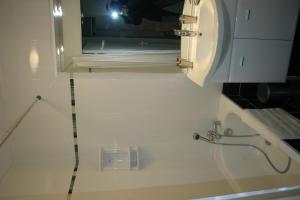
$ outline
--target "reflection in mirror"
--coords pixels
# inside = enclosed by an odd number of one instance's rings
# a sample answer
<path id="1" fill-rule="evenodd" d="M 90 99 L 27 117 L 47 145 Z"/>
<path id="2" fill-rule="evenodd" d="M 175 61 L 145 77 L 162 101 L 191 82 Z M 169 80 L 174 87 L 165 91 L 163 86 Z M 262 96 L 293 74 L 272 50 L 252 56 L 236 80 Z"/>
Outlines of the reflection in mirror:
<path id="1" fill-rule="evenodd" d="M 173 29 L 180 29 L 179 18 L 183 11 L 184 0 L 53 0 L 53 10 L 55 30 L 55 38 L 57 59 L 58 71 L 79 70 L 90 72 L 93 67 L 93 71 L 125 71 L 129 68 L 144 68 L 163 68 L 170 71 L 180 72 L 176 66 L 176 59 L 180 52 L 180 38 L 175 36 Z M 165 70 L 157 70 L 159 72 Z"/>
<path id="2" fill-rule="evenodd" d="M 99 55 L 91 64 L 95 67 L 111 67 L 115 68 L 128 67 L 134 67 L 175 66 L 175 61 L 180 49 L 180 39 L 174 35 L 173 29 L 178 29 L 180 25 L 179 18 L 182 12 L 184 0 L 107 0 L 103 1 L 95 0 L 81 0 L 82 40 L 82 54 Z M 81 61 L 76 64 L 83 66 L 88 63 Z"/>
<path id="3" fill-rule="evenodd" d="M 101 1 L 97 0 L 81 0 L 82 24 L 82 51 L 84 54 L 107 53 L 111 53 L 129 51 L 165 50 L 179 50 L 179 38 L 174 36 L 173 29 L 179 29 L 179 24 L 178 20 L 182 12 L 183 6 L 183 0 L 105 0 Z"/>

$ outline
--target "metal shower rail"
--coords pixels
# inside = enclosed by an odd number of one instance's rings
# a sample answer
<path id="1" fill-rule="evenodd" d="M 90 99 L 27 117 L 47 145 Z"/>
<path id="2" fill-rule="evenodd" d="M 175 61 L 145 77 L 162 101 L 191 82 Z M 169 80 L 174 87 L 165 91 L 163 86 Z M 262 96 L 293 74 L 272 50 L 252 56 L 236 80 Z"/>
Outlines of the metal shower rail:
<path id="1" fill-rule="evenodd" d="M 11 126 L 13 127 L 11 127 L 5 131 L 5 132 L 0 138 L 0 149 L 12 134 L 14 131 L 19 125 L 31 110 L 38 101 L 42 100 L 42 98 L 39 94 L 32 103 L 27 109 L 16 122 L 16 123 Z"/>

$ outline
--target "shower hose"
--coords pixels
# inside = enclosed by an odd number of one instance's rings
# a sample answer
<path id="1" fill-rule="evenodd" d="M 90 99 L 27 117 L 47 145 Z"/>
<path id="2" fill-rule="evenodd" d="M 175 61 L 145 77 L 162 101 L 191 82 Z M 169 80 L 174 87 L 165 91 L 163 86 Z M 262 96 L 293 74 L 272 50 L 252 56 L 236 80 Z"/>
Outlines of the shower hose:
<path id="1" fill-rule="evenodd" d="M 241 144 L 223 143 L 211 141 L 208 139 L 202 136 L 198 135 L 199 139 L 208 143 L 216 145 L 229 146 L 249 147 L 251 147 L 255 149 L 261 153 L 263 154 L 266 159 L 269 165 L 278 173 L 283 174 L 289 171 L 291 164 L 291 159 L 292 158 L 288 157 L 288 162 L 286 167 L 282 170 L 279 169 L 274 165 L 269 157 L 265 151 L 258 147 L 254 145 L 248 144 Z M 234 136 L 237 137 L 250 137 L 259 136 L 257 135 L 250 135 L 246 136 L 247 135 L 243 136 Z M 224 137 L 229 137 L 227 136 L 226 136 Z"/>
<path id="2" fill-rule="evenodd" d="M 224 137 L 240 138 L 247 137 L 253 137 L 260 136 L 260 134 L 256 134 L 244 135 L 226 135 L 218 134 L 219 136 Z"/>

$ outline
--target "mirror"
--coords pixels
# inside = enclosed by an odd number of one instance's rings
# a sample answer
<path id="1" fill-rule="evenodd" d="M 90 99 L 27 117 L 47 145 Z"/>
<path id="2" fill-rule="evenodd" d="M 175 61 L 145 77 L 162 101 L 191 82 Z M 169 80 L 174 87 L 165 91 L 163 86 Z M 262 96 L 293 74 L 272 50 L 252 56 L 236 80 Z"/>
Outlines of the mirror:
<path id="1" fill-rule="evenodd" d="M 180 39 L 174 35 L 174 29 L 179 29 L 180 24 L 178 20 L 183 10 L 183 0 L 81 0 L 82 24 L 82 54 L 93 54 L 112 53 L 134 51 L 147 51 L 151 50 L 155 51 L 174 50 L 179 50 L 180 46 Z"/>
<path id="2" fill-rule="evenodd" d="M 55 47 L 58 69 L 58 71 L 67 71 L 71 68 L 81 69 L 83 68 L 91 70 L 91 68 L 104 69 L 138 68 L 168 67 L 176 68 L 176 59 L 180 52 L 180 38 L 175 36 L 174 29 L 180 29 L 179 17 L 182 13 L 184 4 L 184 0 L 53 0 L 52 8 L 53 12 L 55 36 Z"/>

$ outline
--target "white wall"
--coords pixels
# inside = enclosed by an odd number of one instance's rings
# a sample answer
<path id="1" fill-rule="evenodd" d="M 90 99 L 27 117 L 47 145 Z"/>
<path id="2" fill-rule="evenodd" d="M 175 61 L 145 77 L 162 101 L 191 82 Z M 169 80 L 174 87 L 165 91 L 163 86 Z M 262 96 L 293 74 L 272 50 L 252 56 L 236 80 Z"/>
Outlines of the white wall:
<path id="1" fill-rule="evenodd" d="M 12 157 L 10 148 L 11 146 L 9 143 L 12 141 L 8 141 L 8 143 L 2 146 L 2 147 L 0 150 L 0 184 L 1 184 L 3 179 L 7 173 L 12 164 Z M 3 97 L 4 90 L 4 86 L 3 73 L 2 66 L 0 63 L 0 137 L 1 137 L 7 127 L 5 126 L 5 122 L 4 105 L 5 107 L 4 100 L 4 95 Z M 0 42 L 2 45 L 2 42 L 3 38 L 0 38 Z M 1 56 L 0 58 L 1 60 Z"/>
<path id="2" fill-rule="evenodd" d="M 14 193 L 15 188 L 26 189 L 26 185 L 33 190 L 34 185 L 31 181 L 36 180 L 38 184 L 36 188 L 39 192 L 45 192 L 56 187 L 58 193 L 65 193 L 67 190 L 71 173 L 73 167 L 74 157 L 72 129 L 68 80 L 62 76 L 59 78 L 55 77 L 55 69 L 51 47 L 51 41 L 50 6 L 48 0 L 30 0 L 26 1 L 18 0 L 0 0 L 0 23 L 2 28 L 0 30 L 1 39 L 0 56 L 0 64 L 2 68 L 3 78 L 3 102 L 5 103 L 4 112 L 6 120 L 4 126 L 9 127 L 24 111 L 31 103 L 37 94 L 42 95 L 46 100 L 37 104 L 14 133 L 11 139 L 14 147 L 13 152 L 15 163 L 14 168 L 23 168 L 23 166 L 34 166 L 41 169 L 45 168 L 40 177 L 23 177 L 19 174 L 15 174 L 17 180 L 24 180 L 18 184 L 12 184 L 0 191 L 0 195 L 4 192 L 9 192 Z M 33 69 L 30 64 L 30 55 L 34 49 L 39 57 L 37 68 Z M 56 168 L 48 166 L 65 166 L 67 174 L 58 174 Z M 33 172 L 38 173 L 38 170 L 32 170 Z M 62 182 L 59 176 L 64 177 Z"/>
<path id="3" fill-rule="evenodd" d="M 30 194 L 53 193 L 66 193 L 74 161 L 69 85 L 68 74 L 60 74 L 56 78 L 51 45 L 51 30 L 49 4 L 48 0 L 1 0 L 0 5 L 1 42 L 0 53 L 0 63 L 2 67 L 4 88 L 3 97 L 5 104 L 4 112 L 7 119 L 6 125 L 11 124 L 26 108 L 37 94 L 42 95 L 46 100 L 36 105 L 29 115 L 18 128 L 13 137 L 15 166 L 13 170 L 22 169 L 16 173 L 12 173 L 12 179 L 0 190 L 0 194 Z M 217 119 L 218 103 L 221 91 L 219 85 L 212 85 L 207 88 L 200 88 L 187 79 L 184 74 L 142 74 L 119 73 L 94 74 L 76 75 L 76 94 L 80 159 L 80 170 L 86 170 L 95 180 L 89 184 L 97 183 L 98 163 L 98 150 L 101 145 L 121 144 L 126 145 L 139 145 L 143 151 L 144 167 L 150 166 L 152 160 L 177 159 L 187 156 L 191 159 L 201 156 L 210 161 L 207 151 L 209 147 L 204 145 L 189 147 L 192 132 L 196 130 L 206 132 L 210 127 L 212 120 Z M 38 70 L 32 70 L 29 60 L 31 52 L 33 48 L 37 50 L 39 57 Z M 87 186 L 82 186 L 78 191 L 87 191 Z M 184 148 L 192 148 L 190 152 L 186 152 Z M 23 181 L 17 181 L 21 176 Z"/>
<path id="4" fill-rule="evenodd" d="M 3 97 L 4 99 L 3 94 L 3 78 L 2 67 L 0 64 L 0 137 L 4 129 L 4 109 L 3 111 L 4 106 Z"/>
<path id="5" fill-rule="evenodd" d="M 0 152 L 0 184 L 10 168 L 12 164 L 11 144 L 11 140 L 8 140 L 6 144 L 1 147 Z M 4 107 L 3 84 L 3 80 L 2 67 L 0 64 L 0 137 L 1 137 L 7 127 L 5 127 L 5 122 Z"/>
<path id="6" fill-rule="evenodd" d="M 72 63 L 72 57 L 81 55 L 82 46 L 81 37 L 81 25 L 80 4 L 80 0 L 62 0 L 62 5 L 64 14 L 63 17 L 63 30 L 64 50 L 65 48 L 64 55 L 65 59 L 64 60 L 64 66 L 67 67 Z"/>

